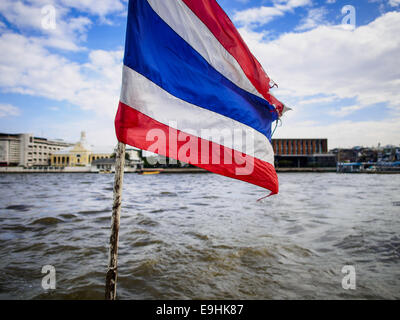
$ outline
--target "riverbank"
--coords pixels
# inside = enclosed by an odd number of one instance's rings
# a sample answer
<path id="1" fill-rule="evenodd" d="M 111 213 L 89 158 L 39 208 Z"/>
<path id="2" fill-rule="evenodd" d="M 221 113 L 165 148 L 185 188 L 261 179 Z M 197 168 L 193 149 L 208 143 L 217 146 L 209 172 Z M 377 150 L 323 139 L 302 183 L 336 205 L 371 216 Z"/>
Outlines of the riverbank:
<path id="1" fill-rule="evenodd" d="M 76 167 L 54 168 L 29 168 L 31 169 L 20 167 L 4 167 L 0 169 L 0 174 L 3 173 L 99 173 L 90 169 L 92 168 L 82 167 Z M 161 174 L 184 174 L 205 173 L 209 173 L 209 171 L 199 168 L 146 168 L 136 171 L 131 171 L 126 170 L 125 173 L 159 172 Z M 276 168 L 277 173 L 284 172 L 303 173 L 310 172 L 317 173 L 332 172 L 336 172 L 336 168 Z"/>
<path id="2" fill-rule="evenodd" d="M 0 169 L 0 173 L 91 173 L 91 169 L 86 167 L 55 168 L 53 167 L 32 168 L 16 167 L 1 167 Z"/>
<path id="3" fill-rule="evenodd" d="M 8 173 L 12 174 L 17 173 L 93 173 L 98 174 L 98 171 L 94 171 L 90 168 L 84 167 L 47 168 L 29 168 L 31 169 L 20 167 L 0 167 L 0 173 Z M 163 174 L 189 174 L 206 173 L 210 173 L 209 171 L 199 168 L 146 168 L 137 171 L 127 168 L 124 173 L 160 172 L 158 173 Z M 337 169 L 334 167 L 329 167 L 327 168 L 276 168 L 276 173 L 328 173 L 337 172 Z M 399 171 L 363 171 L 361 172 L 347 172 L 350 173 L 381 174 L 391 174 L 400 173 Z"/>
<path id="4" fill-rule="evenodd" d="M 96 173 L 96 174 L 100 173 L 98 169 L 93 169 L 90 167 L 64 167 L 60 168 L 52 167 L 32 168 L 14 167 L 0 167 L 0 174 L 5 173 L 15 174 L 22 173 Z M 137 172 L 135 168 L 125 167 L 125 173 L 133 173 Z"/>
<path id="5" fill-rule="evenodd" d="M 305 173 L 309 172 L 316 173 L 335 172 L 336 172 L 336 167 L 331 167 L 325 168 L 322 167 L 318 168 L 276 168 L 276 172 L 281 173 L 287 172 L 300 173 Z"/>
<path id="6" fill-rule="evenodd" d="M 98 171 L 92 171 L 91 168 L 83 167 L 76 167 L 54 168 L 29 168 L 31 169 L 20 167 L 4 167 L 0 169 L 0 173 L 43 173 L 93 173 L 98 174 Z M 128 170 L 131 168 L 126 168 L 124 173 L 132 173 L 153 172 L 157 172 L 165 174 L 182 173 L 192 174 L 195 173 L 210 173 L 204 169 L 196 168 L 147 168 L 140 170 Z"/>

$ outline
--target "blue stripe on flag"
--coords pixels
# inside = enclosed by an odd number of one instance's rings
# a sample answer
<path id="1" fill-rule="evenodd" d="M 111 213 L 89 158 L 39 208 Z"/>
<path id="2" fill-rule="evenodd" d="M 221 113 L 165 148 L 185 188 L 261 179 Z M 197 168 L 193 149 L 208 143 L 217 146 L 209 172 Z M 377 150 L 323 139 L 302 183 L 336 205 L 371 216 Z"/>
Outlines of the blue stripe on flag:
<path id="1" fill-rule="evenodd" d="M 162 20 L 145 0 L 130 0 L 128 18 L 124 64 L 147 78 L 174 96 L 187 102 L 233 119 L 249 126 L 265 135 L 269 139 L 271 139 L 271 123 L 277 119 L 277 114 L 274 107 L 265 100 L 240 88 L 217 71 L 196 51 L 183 39 L 176 33 Z"/>

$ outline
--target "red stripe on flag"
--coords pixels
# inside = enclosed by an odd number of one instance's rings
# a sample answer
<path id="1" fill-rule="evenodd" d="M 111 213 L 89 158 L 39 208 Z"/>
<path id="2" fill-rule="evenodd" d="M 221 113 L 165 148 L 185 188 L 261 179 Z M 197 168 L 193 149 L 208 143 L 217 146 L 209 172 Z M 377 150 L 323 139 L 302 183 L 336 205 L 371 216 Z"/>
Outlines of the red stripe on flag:
<path id="1" fill-rule="evenodd" d="M 215 0 L 182 0 L 193 12 L 207 27 L 212 32 L 215 37 L 222 45 L 237 61 L 248 78 L 260 94 L 262 94 L 267 101 L 274 105 L 281 115 L 284 105 L 269 93 L 270 85 L 270 79 L 258 61 L 253 55 L 240 35 L 236 28 L 223 10 Z"/>
<path id="2" fill-rule="evenodd" d="M 161 133 L 166 137 L 165 141 L 165 148 L 158 149 L 156 153 L 167 157 L 186 162 L 214 173 L 240 180 L 268 189 L 273 194 L 278 194 L 278 178 L 274 166 L 269 163 L 247 155 L 244 157 L 242 153 L 207 140 L 186 133 L 172 128 L 153 119 L 133 108 L 120 102 L 117 114 L 115 120 L 115 125 L 117 137 L 120 142 L 145 150 L 155 152 L 153 148 L 155 144 L 161 142 L 153 138 Z M 249 163 L 253 164 L 248 174 L 238 175 L 237 170 L 243 170 Z M 185 150 L 197 150 L 197 154 L 186 154 Z M 231 163 L 226 163 L 225 159 L 232 158 Z M 242 159 L 242 163 L 237 163 L 236 159 Z M 215 157 L 219 157 L 216 165 Z"/>

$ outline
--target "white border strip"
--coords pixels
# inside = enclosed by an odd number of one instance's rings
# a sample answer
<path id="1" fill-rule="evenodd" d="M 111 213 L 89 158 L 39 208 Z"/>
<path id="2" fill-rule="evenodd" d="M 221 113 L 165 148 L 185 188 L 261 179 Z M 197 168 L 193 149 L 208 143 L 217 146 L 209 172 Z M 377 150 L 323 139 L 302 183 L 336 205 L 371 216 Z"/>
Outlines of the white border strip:
<path id="1" fill-rule="evenodd" d="M 188 8 L 184 2 L 180 0 L 147 0 L 150 5 L 157 14 L 180 36 L 195 50 L 212 66 L 220 73 L 239 87 L 263 99 L 265 99 L 256 89 L 247 77 L 237 61 L 222 45 L 214 36 L 204 23 Z"/>
<path id="2" fill-rule="evenodd" d="M 186 102 L 170 94 L 145 77 L 128 67 L 124 65 L 123 70 L 123 77 L 120 101 L 125 104 L 137 110 L 163 124 L 184 132 L 191 134 L 190 131 L 194 131 L 196 136 L 225 146 L 267 162 L 274 165 L 274 155 L 272 146 L 267 137 L 250 127 L 237 121 L 219 114 Z M 253 143 L 246 143 L 246 139 L 231 142 L 221 141 L 220 137 L 212 137 L 201 134 L 206 130 L 218 129 L 220 133 L 226 128 L 232 138 L 234 132 L 244 132 L 253 137 Z"/>

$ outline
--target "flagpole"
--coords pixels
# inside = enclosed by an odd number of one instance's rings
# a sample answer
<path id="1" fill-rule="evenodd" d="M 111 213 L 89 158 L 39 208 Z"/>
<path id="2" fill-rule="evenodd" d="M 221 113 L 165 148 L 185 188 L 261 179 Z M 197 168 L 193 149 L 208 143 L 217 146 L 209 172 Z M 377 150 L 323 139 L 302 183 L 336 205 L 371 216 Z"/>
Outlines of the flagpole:
<path id="1" fill-rule="evenodd" d="M 114 180 L 113 199 L 113 203 L 111 225 L 111 230 L 109 254 L 108 268 L 106 277 L 105 300 L 116 300 L 117 269 L 118 247 L 120 220 L 121 205 L 123 181 L 125 161 L 125 154 L 126 146 L 123 142 L 118 142 L 116 154 L 115 176 Z"/>

